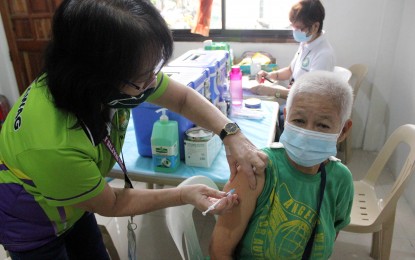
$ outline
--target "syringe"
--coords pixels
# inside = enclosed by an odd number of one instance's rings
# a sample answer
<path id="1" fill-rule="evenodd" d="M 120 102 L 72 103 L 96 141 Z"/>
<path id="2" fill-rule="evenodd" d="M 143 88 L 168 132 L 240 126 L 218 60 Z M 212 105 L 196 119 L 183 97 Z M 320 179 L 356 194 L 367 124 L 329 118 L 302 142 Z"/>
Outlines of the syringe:
<path id="1" fill-rule="evenodd" d="M 215 209 L 216 206 L 224 199 L 226 198 L 222 198 L 220 199 L 210 206 L 208 208 L 206 211 L 202 212 L 202 213 L 205 217 L 207 213 L 212 210 Z M 228 197 L 232 195 L 235 191 L 235 189 L 231 189 L 230 191 L 226 193 L 226 197 Z"/>

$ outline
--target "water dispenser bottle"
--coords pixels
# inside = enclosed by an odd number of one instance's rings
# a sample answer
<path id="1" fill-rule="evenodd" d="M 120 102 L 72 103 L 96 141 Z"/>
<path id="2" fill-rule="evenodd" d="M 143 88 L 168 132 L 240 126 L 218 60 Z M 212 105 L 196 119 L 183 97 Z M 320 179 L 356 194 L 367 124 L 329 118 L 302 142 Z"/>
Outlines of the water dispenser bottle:
<path id="1" fill-rule="evenodd" d="M 241 107 L 243 101 L 242 80 L 242 73 L 239 66 L 237 65 L 233 65 L 230 74 L 230 92 L 231 96 L 232 104 L 233 107 L 237 108 Z"/>

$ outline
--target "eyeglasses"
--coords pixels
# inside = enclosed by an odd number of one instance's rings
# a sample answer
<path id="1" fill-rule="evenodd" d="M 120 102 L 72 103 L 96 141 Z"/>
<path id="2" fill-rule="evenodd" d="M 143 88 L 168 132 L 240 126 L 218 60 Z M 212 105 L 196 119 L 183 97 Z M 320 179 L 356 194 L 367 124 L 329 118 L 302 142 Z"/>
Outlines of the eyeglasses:
<path id="1" fill-rule="evenodd" d="M 126 80 L 124 80 L 125 83 L 131 87 L 132 87 L 141 92 L 144 92 L 151 88 L 152 88 L 156 87 L 154 85 L 155 81 L 156 83 L 157 75 L 160 71 L 164 62 L 164 60 L 161 60 L 158 64 L 154 70 L 152 75 L 151 76 L 148 80 L 144 81 L 143 86 L 141 86 L 141 87 L 134 83 L 130 81 Z"/>
<path id="2" fill-rule="evenodd" d="M 125 80 L 124 82 L 131 87 L 132 87 L 141 92 L 141 93 L 144 92 L 149 89 L 154 87 L 154 84 L 156 80 L 157 76 L 156 75 L 158 74 L 154 73 L 153 74 L 149 79 L 144 82 L 143 86 L 141 86 L 141 87 L 132 82 Z"/>

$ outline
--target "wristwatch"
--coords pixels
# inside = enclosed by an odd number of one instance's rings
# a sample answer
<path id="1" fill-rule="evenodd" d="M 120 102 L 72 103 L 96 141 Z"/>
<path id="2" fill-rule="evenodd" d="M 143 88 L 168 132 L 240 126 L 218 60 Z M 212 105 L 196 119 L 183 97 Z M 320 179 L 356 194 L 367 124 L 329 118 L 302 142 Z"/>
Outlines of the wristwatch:
<path id="1" fill-rule="evenodd" d="M 275 95 L 273 95 L 277 98 L 280 98 L 281 94 L 279 90 L 277 88 Z"/>
<path id="2" fill-rule="evenodd" d="M 225 140 L 224 139 L 226 136 L 236 134 L 240 129 L 238 125 L 234 122 L 230 123 L 227 123 L 221 131 L 219 137 L 220 135 L 221 140 Z"/>

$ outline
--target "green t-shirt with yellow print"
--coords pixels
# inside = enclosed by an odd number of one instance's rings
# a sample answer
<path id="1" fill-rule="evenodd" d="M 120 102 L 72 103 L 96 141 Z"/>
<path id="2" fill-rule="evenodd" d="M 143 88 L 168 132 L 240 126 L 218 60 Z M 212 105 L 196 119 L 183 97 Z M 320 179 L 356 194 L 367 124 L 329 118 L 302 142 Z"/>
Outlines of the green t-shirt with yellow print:
<path id="1" fill-rule="evenodd" d="M 353 199 L 353 182 L 351 173 L 341 162 L 331 160 L 325 165 L 326 175 L 326 185 L 320 215 L 317 216 L 316 211 L 319 195 L 321 176 L 320 172 L 315 175 L 307 175 L 295 169 L 287 159 L 284 148 L 267 148 L 263 150 L 269 157 L 269 162 L 266 172 L 266 178 L 263 190 L 258 199 L 256 207 L 245 232 L 235 252 L 236 259 L 301 259 L 303 253 L 317 218 L 318 224 L 312 252 L 311 259 L 328 259 L 332 253 L 336 234 L 350 222 L 350 215 Z"/>

